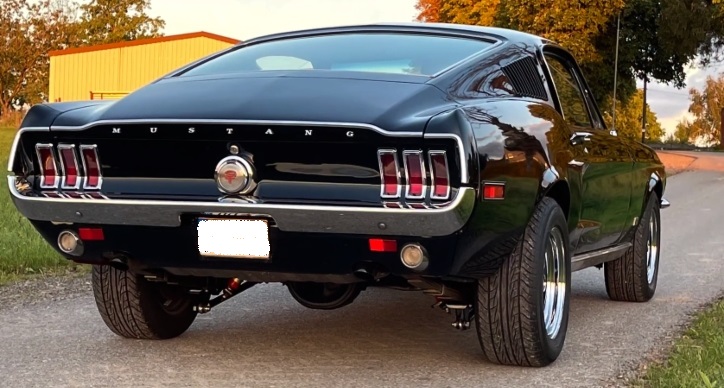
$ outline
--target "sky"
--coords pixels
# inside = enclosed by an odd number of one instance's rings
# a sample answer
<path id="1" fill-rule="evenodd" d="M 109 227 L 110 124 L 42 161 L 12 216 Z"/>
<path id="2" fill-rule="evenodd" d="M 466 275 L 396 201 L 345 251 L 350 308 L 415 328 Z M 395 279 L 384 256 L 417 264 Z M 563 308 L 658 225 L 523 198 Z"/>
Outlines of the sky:
<path id="1" fill-rule="evenodd" d="M 215 0 L 211 1 L 191 0 L 152 0 L 150 14 L 154 16 L 161 16 L 166 22 L 164 33 L 168 35 L 200 31 L 205 31 L 243 40 L 263 35 L 293 30 L 340 25 L 388 22 L 413 22 L 417 14 L 415 7 L 416 0 L 366 0 L 362 2 L 346 0 Z M 719 72 L 724 71 L 724 65 L 719 64 L 706 69 L 692 68 L 687 71 L 686 87 L 682 89 L 656 83 L 649 83 L 648 102 L 666 131 L 671 133 L 682 118 L 687 117 L 689 104 L 688 91 L 691 87 L 702 88 L 708 75 L 716 76 Z"/>

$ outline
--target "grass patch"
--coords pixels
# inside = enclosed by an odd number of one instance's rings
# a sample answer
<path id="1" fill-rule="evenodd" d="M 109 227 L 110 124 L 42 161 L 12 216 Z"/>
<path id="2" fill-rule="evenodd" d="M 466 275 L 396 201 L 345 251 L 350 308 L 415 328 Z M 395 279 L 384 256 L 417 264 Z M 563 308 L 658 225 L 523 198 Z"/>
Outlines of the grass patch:
<path id="1" fill-rule="evenodd" d="M 675 344 L 672 352 L 666 361 L 660 364 L 651 366 L 646 376 L 634 385 L 641 387 L 687 387 L 724 388 L 724 299 L 721 299 L 710 308 L 698 315 L 692 325 Z"/>
<path id="2" fill-rule="evenodd" d="M 56 273 L 75 270 L 76 265 L 62 257 L 45 242 L 31 224 L 19 214 L 10 199 L 4 178 L 0 186 L 0 284 L 15 280 L 30 275 Z M 3 169 L 6 169 L 11 144 L 16 132 L 13 128 L 0 128 L 0 163 Z"/>

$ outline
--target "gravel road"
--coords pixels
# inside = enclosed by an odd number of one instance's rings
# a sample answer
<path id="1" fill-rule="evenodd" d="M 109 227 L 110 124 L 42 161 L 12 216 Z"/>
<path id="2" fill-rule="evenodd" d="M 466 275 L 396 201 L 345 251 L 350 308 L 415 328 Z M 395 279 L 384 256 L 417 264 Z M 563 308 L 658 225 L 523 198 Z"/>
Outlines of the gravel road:
<path id="1" fill-rule="evenodd" d="M 592 268 L 574 274 L 571 318 L 565 350 L 557 362 L 548 368 L 532 369 L 494 366 L 482 361 L 475 332 L 455 332 L 450 325 L 453 317 L 431 307 L 431 300 L 419 293 L 384 290 L 365 291 L 355 303 L 342 309 L 328 312 L 308 310 L 296 304 L 281 285 L 260 285 L 198 318 L 189 331 L 180 338 L 161 342 L 126 341 L 113 335 L 100 320 L 86 278 L 61 281 L 44 280 L 36 283 L 0 288 L 0 387 L 68 386 L 99 387 L 145 387 L 260 386 L 271 387 L 324 386 L 365 387 L 394 386 L 436 387 L 493 386 L 590 387 L 621 383 L 615 379 L 669 343 L 668 338 L 684 324 L 693 311 L 724 293 L 724 227 L 724 172 L 692 171 L 673 176 L 665 196 L 673 206 L 663 211 L 662 260 L 657 296 L 647 304 L 618 303 L 607 300 L 602 272 Z M 52 292 L 39 293 L 48 286 Z"/>

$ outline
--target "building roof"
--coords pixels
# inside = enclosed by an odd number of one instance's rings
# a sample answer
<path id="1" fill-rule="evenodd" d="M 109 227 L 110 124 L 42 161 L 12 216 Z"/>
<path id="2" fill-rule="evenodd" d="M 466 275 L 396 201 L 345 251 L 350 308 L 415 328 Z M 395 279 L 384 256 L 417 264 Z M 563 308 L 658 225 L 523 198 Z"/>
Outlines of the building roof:
<path id="1" fill-rule="evenodd" d="M 239 40 L 203 31 L 190 33 L 165 36 L 128 41 L 92 46 L 71 48 L 60 50 L 50 51 L 48 56 L 56 56 L 81 53 L 98 51 L 117 48 L 128 47 L 165 42 L 189 39 L 203 37 L 224 42 L 231 44 L 236 44 L 240 42 Z"/>

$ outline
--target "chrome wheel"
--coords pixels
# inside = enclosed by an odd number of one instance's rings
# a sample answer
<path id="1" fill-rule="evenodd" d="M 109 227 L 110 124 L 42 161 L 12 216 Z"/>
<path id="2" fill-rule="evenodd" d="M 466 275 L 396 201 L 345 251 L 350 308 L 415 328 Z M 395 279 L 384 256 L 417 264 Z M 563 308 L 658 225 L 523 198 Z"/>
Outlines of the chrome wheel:
<path id="1" fill-rule="evenodd" d="M 548 336 L 552 339 L 556 338 L 560 330 L 565 307 L 567 274 L 566 249 L 564 242 L 563 236 L 559 228 L 555 227 L 550 232 L 547 241 L 545 252 L 543 275 L 543 314 L 546 331 Z"/>
<path id="2" fill-rule="evenodd" d="M 658 261 L 659 252 L 658 248 L 659 244 L 659 227 L 658 220 L 655 214 L 652 212 L 649 222 L 649 232 L 647 244 L 647 279 L 649 284 L 652 283 L 655 275 Z"/>

